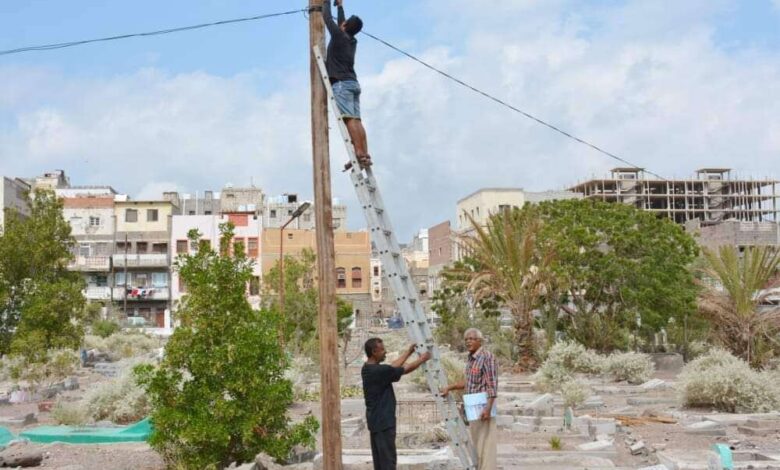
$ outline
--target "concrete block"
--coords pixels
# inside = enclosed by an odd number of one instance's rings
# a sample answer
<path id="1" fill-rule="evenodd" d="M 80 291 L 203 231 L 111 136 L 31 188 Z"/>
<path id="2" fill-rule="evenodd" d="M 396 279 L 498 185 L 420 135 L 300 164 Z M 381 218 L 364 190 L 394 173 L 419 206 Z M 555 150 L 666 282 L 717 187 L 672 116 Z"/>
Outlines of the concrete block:
<path id="1" fill-rule="evenodd" d="M 614 445 L 614 441 L 610 440 L 606 441 L 597 441 L 580 444 L 577 447 L 578 450 L 585 451 L 599 451 L 611 449 Z"/>
<path id="2" fill-rule="evenodd" d="M 675 405 L 679 404 L 678 400 L 673 397 L 632 397 L 627 399 L 627 404 L 633 406 L 661 405 Z"/>
<path id="3" fill-rule="evenodd" d="M 705 420 L 690 424 L 685 427 L 685 432 L 688 434 L 702 435 L 719 436 L 726 436 L 726 430 L 724 426 L 713 421 Z"/>
<path id="4" fill-rule="evenodd" d="M 780 419 L 759 419 L 748 419 L 745 425 L 753 428 L 757 428 L 769 430 L 780 430 Z"/>
<path id="5" fill-rule="evenodd" d="M 512 432 L 522 433 L 526 434 L 528 433 L 532 433 L 536 431 L 536 426 L 532 424 L 531 425 L 523 423 L 513 423 L 510 428 Z"/>
<path id="6" fill-rule="evenodd" d="M 670 388 L 669 384 L 665 381 L 661 379 L 652 379 L 642 384 L 638 387 L 644 390 L 658 390 L 663 389 Z"/>

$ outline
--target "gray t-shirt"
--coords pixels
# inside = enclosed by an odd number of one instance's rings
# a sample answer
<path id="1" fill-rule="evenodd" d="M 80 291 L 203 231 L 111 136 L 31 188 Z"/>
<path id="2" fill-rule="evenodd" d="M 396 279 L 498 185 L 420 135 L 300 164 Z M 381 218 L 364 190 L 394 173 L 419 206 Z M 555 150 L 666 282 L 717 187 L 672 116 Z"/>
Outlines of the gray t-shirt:
<path id="1" fill-rule="evenodd" d="M 357 76 L 354 69 L 354 65 L 357 45 L 356 39 L 340 29 L 339 25 L 345 21 L 345 15 L 342 7 L 338 6 L 338 24 L 333 18 L 331 10 L 330 0 L 323 0 L 323 18 L 331 38 L 327 49 L 326 68 L 329 76 L 332 83 L 339 81 L 353 80 L 357 82 Z"/>

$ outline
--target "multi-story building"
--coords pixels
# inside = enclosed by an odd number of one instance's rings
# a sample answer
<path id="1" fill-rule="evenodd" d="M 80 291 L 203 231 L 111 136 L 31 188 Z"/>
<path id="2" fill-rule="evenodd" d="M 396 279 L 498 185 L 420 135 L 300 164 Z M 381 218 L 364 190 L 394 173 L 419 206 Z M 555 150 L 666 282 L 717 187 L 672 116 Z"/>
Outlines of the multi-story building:
<path id="1" fill-rule="evenodd" d="M 74 193 L 73 197 L 63 197 L 63 218 L 71 225 L 71 232 L 76 241 L 73 253 L 74 257 L 69 265 L 69 269 L 81 272 L 84 278 L 86 288 L 84 293 L 88 302 L 100 302 L 107 306 L 111 304 L 113 289 L 111 278 L 111 257 L 114 253 L 116 228 L 115 221 L 114 194 L 106 194 L 91 196 L 78 196 Z"/>
<path id="2" fill-rule="evenodd" d="M 199 247 L 188 239 L 188 234 L 193 228 L 201 234 L 201 242 L 217 248 L 221 240 L 220 225 L 231 221 L 234 227 L 234 235 L 229 248 L 232 253 L 240 245 L 248 258 L 254 261 L 252 278 L 247 286 L 247 298 L 254 308 L 259 308 L 261 299 L 261 280 L 262 274 L 260 245 L 262 234 L 262 219 L 258 214 L 250 213 L 232 213 L 216 215 L 177 215 L 173 216 L 170 244 L 173 250 L 174 263 L 177 256 L 196 253 Z M 187 287 L 180 277 L 175 265 L 171 272 L 171 297 L 174 310 L 178 307 L 178 303 L 187 291 Z"/>
<path id="3" fill-rule="evenodd" d="M 113 299 L 118 307 L 131 322 L 143 322 L 152 326 L 165 327 L 169 317 L 171 293 L 170 273 L 171 257 L 170 248 L 172 217 L 179 214 L 179 208 L 169 201 L 132 201 L 125 197 L 117 197 L 115 201 L 116 233 L 116 246 L 115 253 L 112 257 L 114 274 L 114 285 Z"/>
<path id="4" fill-rule="evenodd" d="M 371 247 L 368 232 L 352 232 L 343 231 L 335 233 L 334 240 L 336 272 L 336 292 L 338 296 L 352 303 L 354 311 L 360 316 L 372 311 L 370 274 L 371 272 Z M 316 234 L 315 230 L 285 229 L 284 233 L 283 250 L 284 256 L 293 256 L 298 255 L 305 249 L 310 249 L 316 253 Z M 263 230 L 261 247 L 262 251 L 262 267 L 263 273 L 268 273 L 278 262 L 280 258 L 280 229 L 269 228 Z"/>
<path id="5" fill-rule="evenodd" d="M 69 179 L 63 170 L 55 170 L 31 179 L 30 184 L 33 190 L 41 189 L 54 191 L 58 189 L 70 187 Z"/>
<path id="6" fill-rule="evenodd" d="M 448 266 L 454 261 L 455 240 L 453 234 L 450 221 L 445 221 L 429 228 L 428 233 L 429 237 L 428 242 L 429 247 L 428 282 L 428 290 L 431 296 L 441 287 L 441 271 Z"/>
<path id="7" fill-rule="evenodd" d="M 194 195 L 190 194 L 180 194 L 177 192 L 163 192 L 163 200 L 171 201 L 175 205 L 179 207 L 182 215 L 217 215 L 221 213 L 221 206 L 220 193 L 215 193 L 209 190 L 203 191 L 202 198 L 197 191 Z"/>
<path id="8" fill-rule="evenodd" d="M 705 168 L 697 171 L 694 177 L 687 179 L 663 179 L 649 176 L 642 168 L 614 168 L 609 178 L 593 179 L 574 185 L 570 190 L 580 192 L 587 198 L 628 204 L 667 218 L 697 232 L 700 243 L 704 245 L 731 244 L 780 244 L 780 228 L 777 223 L 780 210 L 780 181 L 732 177 L 731 170 L 726 168 Z"/>
<path id="9" fill-rule="evenodd" d="M 265 203 L 265 196 L 262 190 L 256 187 L 240 188 L 236 188 L 230 185 L 226 185 L 220 194 L 220 213 L 253 213 L 258 215 L 262 215 Z"/>
<path id="10" fill-rule="evenodd" d="M 29 205 L 29 193 L 31 189 L 30 184 L 20 178 L 16 178 L 0 177 L 0 231 L 1 233 L 5 225 L 5 214 L 6 210 L 14 210 L 23 216 L 29 215 L 30 206 Z"/>
<path id="11" fill-rule="evenodd" d="M 295 211 L 304 201 L 300 199 L 297 194 L 284 194 L 280 196 L 269 197 L 264 208 L 264 227 L 269 228 L 279 228 L 287 222 Z M 333 209 L 333 226 L 335 231 L 346 231 L 347 227 L 347 210 L 345 205 L 341 204 L 338 200 L 334 198 L 332 207 Z M 292 221 L 288 227 L 296 229 L 309 230 L 315 229 L 315 221 L 314 206 L 312 205 L 299 217 Z"/>

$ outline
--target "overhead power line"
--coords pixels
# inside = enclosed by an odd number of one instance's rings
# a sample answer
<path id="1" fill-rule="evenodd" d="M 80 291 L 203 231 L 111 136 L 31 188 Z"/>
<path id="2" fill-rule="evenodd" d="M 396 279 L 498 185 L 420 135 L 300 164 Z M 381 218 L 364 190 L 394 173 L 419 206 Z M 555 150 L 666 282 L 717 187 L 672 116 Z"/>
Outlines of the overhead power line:
<path id="1" fill-rule="evenodd" d="M 590 148 L 606 156 L 637 169 L 642 169 L 648 173 L 662 180 L 667 179 L 651 171 L 648 171 L 641 167 L 602 148 L 570 133 L 510 104 L 505 101 L 479 89 L 417 57 L 382 39 L 367 32 L 363 31 L 363 34 L 388 47 L 439 74 L 478 94 L 526 117 L 566 137 Z"/>
<path id="2" fill-rule="evenodd" d="M 307 9 L 299 9 L 288 11 L 219 21 L 147 32 L 133 33 L 108 37 L 67 42 L 24 47 L 13 49 L 0 51 L 0 56 L 35 51 L 42 51 L 66 48 L 71 47 L 100 42 L 105 42 L 140 37 L 144 37 L 168 34 L 230 24 L 254 21 L 295 14 L 307 11 Z"/>

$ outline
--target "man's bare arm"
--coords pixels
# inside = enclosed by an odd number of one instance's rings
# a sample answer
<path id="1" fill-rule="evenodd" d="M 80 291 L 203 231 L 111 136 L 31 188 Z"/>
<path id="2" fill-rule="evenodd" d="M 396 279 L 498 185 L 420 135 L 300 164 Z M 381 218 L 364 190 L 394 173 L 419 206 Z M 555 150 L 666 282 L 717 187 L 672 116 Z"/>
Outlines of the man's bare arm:
<path id="1" fill-rule="evenodd" d="M 322 16 L 326 27 L 331 35 L 332 36 L 341 32 L 339 26 L 333 18 L 332 13 L 331 7 L 330 0 L 323 0 L 322 5 Z M 343 9 L 339 5 L 339 14 L 343 16 Z"/>
<path id="2" fill-rule="evenodd" d="M 408 374 L 412 372 L 425 362 L 431 358 L 431 353 L 427 351 L 421 355 L 417 360 L 409 364 L 404 364 L 404 375 Z"/>
<path id="3" fill-rule="evenodd" d="M 402 367 L 404 364 L 415 350 L 415 344 L 411 344 L 399 357 L 399 358 L 392 362 L 391 365 L 393 367 Z"/>

